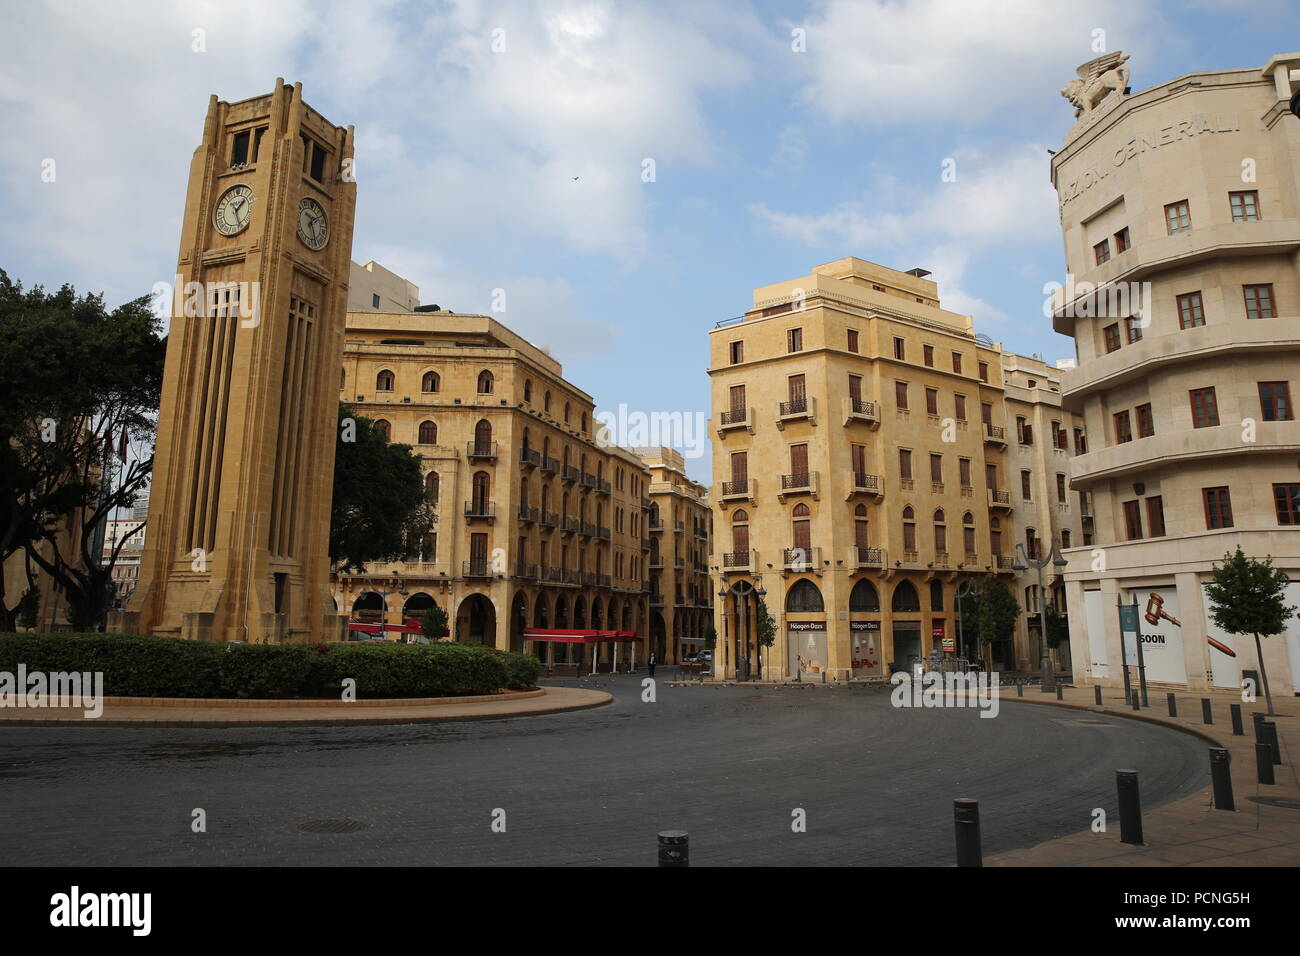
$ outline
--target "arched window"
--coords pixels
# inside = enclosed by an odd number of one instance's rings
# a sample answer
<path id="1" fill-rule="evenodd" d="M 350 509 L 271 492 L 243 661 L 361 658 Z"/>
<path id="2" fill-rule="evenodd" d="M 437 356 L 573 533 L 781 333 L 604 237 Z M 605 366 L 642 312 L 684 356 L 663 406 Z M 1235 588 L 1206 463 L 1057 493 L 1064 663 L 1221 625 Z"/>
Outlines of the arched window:
<path id="1" fill-rule="evenodd" d="M 815 613 L 825 611 L 821 592 L 813 582 L 807 579 L 801 579 L 794 584 L 788 592 L 786 600 L 786 611 L 798 613 Z"/>
<path id="2" fill-rule="evenodd" d="M 945 515 L 943 509 L 936 509 L 933 516 L 934 524 L 935 550 L 937 554 L 947 554 L 948 549 L 947 545 Z"/>
<path id="3" fill-rule="evenodd" d="M 743 566 L 749 562 L 749 529 L 748 525 L 749 517 L 747 512 L 743 509 L 737 509 L 732 516 L 732 551 L 735 556 L 734 561 L 738 566 Z"/>
<path id="4" fill-rule="evenodd" d="M 850 612 L 867 612 L 878 613 L 880 609 L 879 597 L 875 587 L 869 580 L 862 578 L 855 584 L 850 595 L 849 608 Z"/>
<path id="5" fill-rule="evenodd" d="M 910 581 L 904 580 L 899 582 L 894 591 L 891 605 L 893 612 L 920 612 L 920 599 L 915 587 Z"/>
<path id="6" fill-rule="evenodd" d="M 930 600 L 932 612 L 940 612 L 944 610 L 944 601 L 942 584 L 938 580 L 930 582 Z"/>
<path id="7" fill-rule="evenodd" d="M 422 421 L 419 427 L 418 438 L 418 443 L 424 445 L 433 445 L 437 444 L 437 425 L 432 421 Z"/>
<path id="8" fill-rule="evenodd" d="M 965 512 L 962 518 L 964 552 L 968 559 L 974 559 L 977 553 L 974 522 L 973 515 L 969 512 Z"/>
<path id="9" fill-rule="evenodd" d="M 732 516 L 732 524 L 743 523 L 747 523 L 749 519 L 747 512 L 743 509 L 737 509 Z"/>
<path id="10" fill-rule="evenodd" d="M 564 406 L 563 415 L 563 420 L 567 425 L 570 420 L 571 408 L 571 404 L 567 401 Z"/>
<path id="11" fill-rule="evenodd" d="M 915 514 L 912 506 L 906 506 L 903 511 L 903 524 L 902 528 L 903 534 L 903 551 L 913 556 L 917 550 Z M 913 558 L 906 558 L 910 560 L 916 560 Z"/>
<path id="12" fill-rule="evenodd" d="M 581 429 L 584 434 L 588 431 L 588 427 L 589 423 L 588 418 L 588 414 L 584 411 L 581 417 Z"/>
<path id="13" fill-rule="evenodd" d="M 341 368 L 340 373 L 340 390 L 344 390 L 346 387 L 346 370 Z"/>
<path id="14" fill-rule="evenodd" d="M 474 441 L 476 454 L 485 456 L 490 453 L 490 447 L 492 439 L 492 427 L 490 422 L 486 419 L 482 419 L 475 425 Z"/>
<path id="15" fill-rule="evenodd" d="M 811 562 L 813 557 L 811 541 L 811 535 L 810 510 L 806 504 L 800 503 L 792 510 L 792 545 L 790 551 L 786 556 L 787 564 L 808 566 Z"/>
<path id="16" fill-rule="evenodd" d="M 531 403 L 532 397 L 532 389 L 531 380 L 525 380 L 523 388 L 523 398 L 526 403 Z"/>
<path id="17" fill-rule="evenodd" d="M 477 390 L 478 394 L 488 394 L 492 393 L 494 380 L 492 373 L 488 370 L 484 370 L 479 373 L 477 383 Z"/>
<path id="18" fill-rule="evenodd" d="M 430 503 L 437 503 L 439 496 L 439 474 L 435 471 L 430 471 L 425 477 L 424 481 L 426 496 Z"/>
<path id="19" fill-rule="evenodd" d="M 475 514 L 484 514 L 486 504 L 489 498 L 490 490 L 490 481 L 488 473 L 481 471 L 474 474 L 472 480 L 472 501 L 475 506 Z"/>
<path id="20" fill-rule="evenodd" d="M 383 436 L 385 441 L 390 440 L 391 434 L 391 424 L 386 420 L 380 419 L 375 421 L 375 427 Z"/>
<path id="21" fill-rule="evenodd" d="M 548 389 L 544 395 L 544 412 L 549 413 L 551 408 L 551 394 Z"/>
<path id="22" fill-rule="evenodd" d="M 386 369 L 381 371 L 377 374 L 376 381 L 376 390 L 382 392 L 388 392 L 393 390 L 395 381 L 394 373 Z"/>

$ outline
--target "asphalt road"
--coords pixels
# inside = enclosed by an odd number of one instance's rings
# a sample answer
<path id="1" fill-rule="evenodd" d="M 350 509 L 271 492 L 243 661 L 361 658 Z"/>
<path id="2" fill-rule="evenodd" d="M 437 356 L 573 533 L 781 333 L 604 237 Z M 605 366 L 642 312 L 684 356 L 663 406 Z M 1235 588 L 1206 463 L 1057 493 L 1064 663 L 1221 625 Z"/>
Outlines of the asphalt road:
<path id="1" fill-rule="evenodd" d="M 996 719 L 980 719 L 975 710 L 896 710 L 883 689 L 669 687 L 660 682 L 657 703 L 641 703 L 639 678 L 622 676 L 583 683 L 615 693 L 613 705 L 578 713 L 470 723 L 342 728 L 0 728 L 0 820 L 4 865 L 633 865 L 654 863 L 658 830 L 688 830 L 693 865 L 947 865 L 953 861 L 952 798 L 979 799 L 986 856 L 1088 828 L 1095 807 L 1104 807 L 1115 829 L 1114 769 L 1137 768 L 1146 808 L 1188 795 L 1209 782 L 1205 745 L 1189 736 L 1146 723 L 1056 708 L 1005 703 Z M 806 832 L 791 832 L 795 808 L 806 813 Z M 205 811 L 206 833 L 192 832 L 195 808 Z M 505 832 L 493 832 L 496 810 L 504 810 Z"/>

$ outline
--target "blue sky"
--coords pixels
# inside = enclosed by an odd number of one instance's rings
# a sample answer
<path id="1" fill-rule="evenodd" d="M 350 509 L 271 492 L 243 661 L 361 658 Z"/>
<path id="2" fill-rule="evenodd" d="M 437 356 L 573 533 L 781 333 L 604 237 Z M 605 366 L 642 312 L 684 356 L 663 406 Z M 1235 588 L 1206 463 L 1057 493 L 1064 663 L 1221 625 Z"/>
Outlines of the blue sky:
<path id="1" fill-rule="evenodd" d="M 933 272 L 945 307 L 975 316 L 977 328 L 1016 351 L 1065 358 L 1074 350 L 1042 317 L 1043 284 L 1063 277 L 1063 259 L 1046 149 L 1058 145 L 1074 117 L 1059 91 L 1098 45 L 1127 52 L 1135 90 L 1202 69 L 1257 67 L 1294 44 L 1296 9 L 1282 0 L 1030 2 L 618 3 L 118 2 L 9 5 L 1 15 L 10 42 L 0 77 L 0 266 L 24 283 L 102 291 L 114 305 L 173 275 L 186 177 L 210 92 L 230 101 L 270 91 L 276 76 L 303 83 L 305 100 L 333 121 L 357 126 L 358 210 L 352 257 L 377 260 L 419 284 L 423 301 L 466 312 L 488 312 L 493 288 L 507 290 L 505 323 L 551 351 L 601 408 L 707 412 L 707 329 L 747 308 L 753 287 L 806 274 L 813 265 L 848 255 Z M 708 481 L 708 457 L 690 462 L 692 476 Z M 941 181 L 943 161 L 956 160 L 956 182 Z M 56 160 L 56 181 L 42 182 L 42 162 Z M 642 182 L 644 159 L 655 161 L 655 182 Z"/>

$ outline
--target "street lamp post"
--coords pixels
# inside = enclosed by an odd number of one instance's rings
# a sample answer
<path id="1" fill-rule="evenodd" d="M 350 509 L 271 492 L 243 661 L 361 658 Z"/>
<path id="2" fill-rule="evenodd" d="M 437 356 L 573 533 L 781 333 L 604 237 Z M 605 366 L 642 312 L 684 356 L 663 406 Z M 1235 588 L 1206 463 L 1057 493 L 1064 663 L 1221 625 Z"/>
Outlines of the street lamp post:
<path id="1" fill-rule="evenodd" d="M 1017 543 L 1017 547 L 1024 559 L 1024 564 L 1017 564 L 1012 569 L 1020 572 L 1032 567 L 1036 570 L 1038 589 L 1041 660 L 1040 665 L 1041 672 L 1040 691 L 1046 693 L 1055 691 L 1055 675 L 1046 639 L 1045 602 L 1043 587 L 1042 570 L 1049 564 L 1059 568 L 1067 567 L 1068 563 L 1060 554 L 1058 540 L 1054 535 L 1047 555 L 1041 559 L 1031 559 L 1023 542 Z"/>

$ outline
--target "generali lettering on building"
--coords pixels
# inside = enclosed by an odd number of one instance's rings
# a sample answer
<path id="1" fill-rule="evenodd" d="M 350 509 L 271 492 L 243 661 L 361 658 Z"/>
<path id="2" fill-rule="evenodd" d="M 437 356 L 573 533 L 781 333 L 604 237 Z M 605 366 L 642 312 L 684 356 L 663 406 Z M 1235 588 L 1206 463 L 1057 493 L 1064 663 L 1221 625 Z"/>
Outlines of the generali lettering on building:
<path id="1" fill-rule="evenodd" d="M 1148 151 L 1171 145 L 1183 139 L 1193 139 L 1203 134 L 1241 132 L 1241 123 L 1231 117 L 1198 114 L 1189 119 L 1161 127 L 1159 131 L 1135 136 L 1115 150 L 1112 159 L 1113 166 L 1118 169 L 1130 160 Z M 1110 176 L 1110 170 L 1103 166 L 1095 166 L 1083 171 L 1079 176 L 1065 184 L 1060 201 L 1061 208 Z"/>

